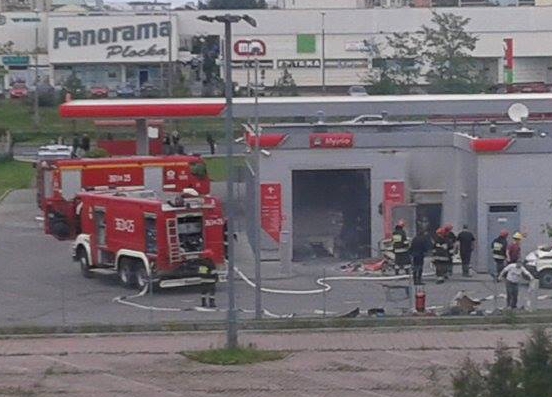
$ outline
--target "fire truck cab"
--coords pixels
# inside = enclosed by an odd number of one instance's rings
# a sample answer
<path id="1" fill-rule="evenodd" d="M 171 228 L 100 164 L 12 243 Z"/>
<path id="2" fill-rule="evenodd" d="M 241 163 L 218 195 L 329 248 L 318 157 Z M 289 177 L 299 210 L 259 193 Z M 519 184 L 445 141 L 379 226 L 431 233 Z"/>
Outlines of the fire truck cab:
<path id="1" fill-rule="evenodd" d="M 204 160 L 198 156 L 182 156 L 139 156 L 120 158 L 80 159 L 44 161 L 37 162 L 37 202 L 44 214 L 44 229 L 46 234 L 50 234 L 60 240 L 73 239 L 79 232 L 80 224 L 75 212 L 77 204 L 75 197 L 78 193 L 84 191 L 116 189 L 147 188 L 159 192 L 179 192 L 186 188 L 192 188 L 202 195 L 210 193 L 210 181 L 208 177 Z"/>
<path id="2" fill-rule="evenodd" d="M 137 287 L 142 290 L 153 283 L 162 288 L 201 284 L 202 280 L 199 274 L 199 266 L 206 261 L 214 263 L 218 271 L 223 269 L 225 258 L 225 247 L 224 220 L 220 201 L 213 197 L 186 193 L 174 196 L 167 200 L 159 198 L 153 191 L 142 190 L 129 192 L 88 192 L 79 194 L 82 233 L 78 235 L 73 245 L 73 259 L 79 262 L 81 271 L 84 277 L 90 277 L 94 274 L 117 274 L 122 284 L 128 287 Z"/>

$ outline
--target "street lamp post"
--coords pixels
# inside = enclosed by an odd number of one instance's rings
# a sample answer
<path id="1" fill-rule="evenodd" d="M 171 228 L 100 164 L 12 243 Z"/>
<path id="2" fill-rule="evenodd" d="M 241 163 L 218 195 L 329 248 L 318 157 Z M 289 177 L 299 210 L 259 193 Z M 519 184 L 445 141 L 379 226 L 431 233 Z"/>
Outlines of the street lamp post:
<path id="1" fill-rule="evenodd" d="M 260 47 L 256 46 L 252 47 L 250 43 L 248 54 L 254 55 L 254 62 L 255 66 L 254 73 L 254 100 L 255 98 L 254 115 L 255 148 L 254 177 L 254 239 L 255 279 L 255 317 L 258 321 L 262 318 L 261 285 L 261 215 L 260 190 L 260 135 L 259 122 L 258 99 L 258 92 L 259 84 L 258 80 L 259 58 Z"/>
<path id="2" fill-rule="evenodd" d="M 38 47 L 39 25 L 40 20 L 39 15 L 39 11 L 36 7 L 34 11 L 35 13 L 35 38 L 34 61 L 34 69 L 35 87 L 33 101 L 33 107 L 34 115 L 33 113 L 34 127 L 38 130 L 40 120 L 39 116 L 38 95 Z"/>
<path id="3" fill-rule="evenodd" d="M 321 28 L 321 67 L 322 85 L 322 89 L 324 95 L 326 92 L 325 69 L 325 12 L 321 12 L 322 19 Z"/>
<path id="4" fill-rule="evenodd" d="M 237 320 L 235 299 L 234 270 L 234 195 L 233 145 L 234 143 L 232 124 L 233 120 L 232 107 L 233 88 L 231 68 L 231 49 L 232 45 L 231 34 L 231 24 L 244 20 L 252 26 L 256 28 L 256 21 L 248 15 L 237 15 L 225 14 L 214 16 L 201 15 L 197 19 L 208 22 L 216 22 L 223 23 L 225 29 L 224 54 L 225 76 L 225 90 L 226 106 L 225 121 L 224 125 L 227 150 L 226 156 L 227 178 L 227 222 L 228 244 L 227 252 L 228 256 L 228 305 L 227 348 L 235 348 L 238 346 L 237 335 Z"/>
<path id="5" fill-rule="evenodd" d="M 172 20 L 172 5 L 173 4 L 169 3 L 169 9 L 168 13 L 169 19 L 169 24 L 170 30 L 169 28 L 168 45 L 168 60 L 169 64 L 168 71 L 168 96 L 172 98 L 173 92 L 173 75 L 174 69 L 173 71 L 172 48 L 173 25 Z"/>

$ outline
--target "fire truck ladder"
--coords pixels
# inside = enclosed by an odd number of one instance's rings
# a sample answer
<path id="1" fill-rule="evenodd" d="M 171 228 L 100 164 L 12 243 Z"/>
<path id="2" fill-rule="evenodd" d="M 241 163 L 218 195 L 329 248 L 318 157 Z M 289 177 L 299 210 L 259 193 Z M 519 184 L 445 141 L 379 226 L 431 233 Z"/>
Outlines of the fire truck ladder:
<path id="1" fill-rule="evenodd" d="M 178 235 L 177 230 L 177 223 L 175 218 L 170 218 L 166 220 L 167 233 L 167 237 L 169 246 L 169 260 L 171 264 L 176 262 L 180 260 L 180 247 Z"/>

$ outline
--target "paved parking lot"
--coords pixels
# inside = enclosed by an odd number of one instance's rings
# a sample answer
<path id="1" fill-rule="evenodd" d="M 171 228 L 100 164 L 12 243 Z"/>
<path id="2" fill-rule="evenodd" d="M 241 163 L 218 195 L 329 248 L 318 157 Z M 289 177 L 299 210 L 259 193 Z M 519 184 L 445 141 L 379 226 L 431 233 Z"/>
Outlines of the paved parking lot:
<path id="1" fill-rule="evenodd" d="M 193 322 L 201 320 L 224 320 L 226 316 L 227 298 L 226 283 L 220 283 L 217 295 L 219 310 L 211 312 L 196 311 L 199 298 L 198 290 L 193 288 L 162 291 L 132 298 L 127 297 L 137 293 L 120 286 L 116 277 L 82 278 L 76 263 L 71 260 L 70 242 L 61 242 L 43 234 L 40 225 L 34 218 L 39 215 L 32 190 L 13 191 L 0 205 L 0 299 L 2 306 L 0 313 L 0 325 L 5 326 L 39 325 L 50 326 L 93 324 L 156 324 L 160 322 Z M 371 308 L 384 308 L 387 315 L 395 315 L 411 309 L 411 300 L 400 290 L 388 295 L 384 286 L 393 282 L 375 281 L 342 272 L 337 262 L 325 259 L 315 259 L 308 262 L 294 264 L 290 275 L 283 273 L 278 262 L 262 262 L 263 287 L 273 291 L 262 293 L 262 307 L 267 310 L 265 317 L 276 316 L 316 317 L 339 315 L 357 307 L 361 308 L 361 315 Z M 426 288 L 428 306 L 446 307 L 460 290 L 465 290 L 475 298 L 484 298 L 494 294 L 495 288 L 502 293 L 505 286 L 492 283 L 487 275 L 479 275 L 472 279 L 464 279 L 455 274 L 451 283 L 436 286 L 428 277 Z M 236 297 L 240 318 L 254 318 L 255 289 L 239 278 L 236 283 Z M 236 249 L 236 267 L 253 281 L 254 270 L 253 257 L 245 239 L 239 239 Z M 326 283 L 332 288 L 326 293 L 316 281 L 324 277 L 336 277 L 355 276 L 351 279 L 332 279 Z M 536 301 L 536 308 L 552 308 L 552 299 Z M 489 300 L 480 305 L 486 311 L 494 308 L 494 300 Z M 501 297 L 496 304 L 503 306 L 505 301 Z M 541 289 L 537 294 L 542 295 L 550 292 Z M 525 292 L 522 288 L 522 304 Z"/>
<path id="2" fill-rule="evenodd" d="M 205 397 L 210 396 L 270 397 L 277 396 L 328 396 L 421 397 L 442 396 L 451 389 L 450 376 L 467 355 L 479 362 L 492 359 L 498 340 L 513 348 L 517 348 L 519 343 L 525 340 L 528 330 L 507 328 L 499 329 L 468 328 L 463 330 L 453 330 L 429 328 L 400 329 L 312 330 L 285 332 L 239 332 L 239 342 L 243 345 L 253 345 L 263 349 L 283 350 L 289 352 L 284 360 L 243 366 L 227 366 L 205 365 L 188 359 L 179 352 L 225 346 L 225 334 L 220 332 L 114 335 L 90 335 L 51 337 L 32 337 L 0 339 L 0 396 L 38 396 L 107 397 L 130 396 L 136 397 L 167 396 Z"/>

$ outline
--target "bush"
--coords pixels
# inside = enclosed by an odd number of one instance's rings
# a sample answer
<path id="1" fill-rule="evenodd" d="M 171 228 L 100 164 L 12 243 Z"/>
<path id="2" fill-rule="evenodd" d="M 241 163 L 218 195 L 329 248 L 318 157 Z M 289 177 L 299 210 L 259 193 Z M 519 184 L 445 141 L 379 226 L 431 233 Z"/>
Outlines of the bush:
<path id="1" fill-rule="evenodd" d="M 453 375 L 452 384 L 455 397 L 552 397 L 552 342 L 543 328 L 536 328 L 526 342 L 520 346 L 520 359 L 515 359 L 512 354 L 501 341 L 495 351 L 495 362 L 480 366 L 468 358 L 463 363 L 457 373 Z"/>
<path id="2" fill-rule="evenodd" d="M 109 154 L 105 149 L 101 148 L 94 148 L 96 149 L 92 149 L 85 154 L 85 157 L 92 158 L 98 158 L 109 157 Z"/>

